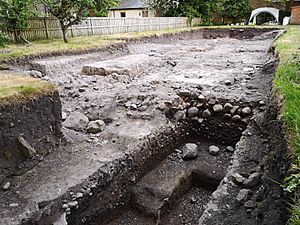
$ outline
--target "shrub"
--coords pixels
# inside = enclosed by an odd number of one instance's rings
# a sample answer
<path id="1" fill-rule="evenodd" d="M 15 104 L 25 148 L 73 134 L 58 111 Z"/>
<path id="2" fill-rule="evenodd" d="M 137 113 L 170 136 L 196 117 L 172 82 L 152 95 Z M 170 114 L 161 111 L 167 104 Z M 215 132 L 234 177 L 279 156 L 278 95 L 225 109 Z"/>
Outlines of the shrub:
<path id="1" fill-rule="evenodd" d="M 6 35 L 2 32 L 0 30 L 0 47 L 2 47 L 2 48 L 6 46 L 4 45 L 8 43 L 8 39 Z"/>

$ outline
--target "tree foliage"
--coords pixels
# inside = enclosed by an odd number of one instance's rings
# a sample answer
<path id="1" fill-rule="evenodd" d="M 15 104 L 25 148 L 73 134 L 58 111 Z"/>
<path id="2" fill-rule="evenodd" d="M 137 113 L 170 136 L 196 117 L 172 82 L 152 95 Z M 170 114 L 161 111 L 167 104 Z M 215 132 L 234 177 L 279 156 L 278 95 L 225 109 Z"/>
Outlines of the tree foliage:
<path id="1" fill-rule="evenodd" d="M 94 0 L 41 0 L 42 2 L 50 13 L 58 19 L 60 24 L 63 35 L 64 40 L 67 44 L 68 41 L 67 36 L 67 30 L 70 26 L 78 24 L 84 19 L 88 16 L 89 9 L 93 7 L 94 7 Z"/>
<path id="2" fill-rule="evenodd" d="M 221 13 L 222 16 L 235 20 L 246 17 L 250 11 L 250 7 L 249 0 L 238 0 L 240 1 L 234 0 L 144 0 L 151 8 L 155 8 L 160 12 L 167 16 L 184 16 L 190 18 L 196 18 L 194 17 L 202 18 L 203 21 L 208 21 L 210 18 L 212 13 Z"/>
<path id="3" fill-rule="evenodd" d="M 240 1 L 232 0 L 223 0 L 221 14 L 223 17 L 224 18 L 228 18 L 235 22 L 239 20 L 245 19 L 249 14 L 251 11 L 249 0 L 238 0 Z"/>
<path id="4" fill-rule="evenodd" d="M 118 0 L 107 0 L 103 1 L 104 0 L 100 1 L 95 1 L 94 10 L 96 12 L 96 16 L 101 17 L 106 17 L 108 14 L 109 9 L 115 7 L 117 4 Z"/>
<path id="5" fill-rule="evenodd" d="M 156 9 L 157 10 L 162 14 L 166 16 L 182 16 L 190 18 L 188 19 L 197 18 L 202 18 L 203 21 L 208 21 L 212 12 L 219 12 L 221 8 L 223 0 L 213 0 L 215 1 L 209 0 L 144 0 L 146 4 L 147 4 L 152 8 Z"/>
<path id="6" fill-rule="evenodd" d="M 7 45 L 8 39 L 4 33 L 0 31 L 0 47 L 3 47 L 1 48 L 5 47 L 6 43 Z"/>
<path id="7" fill-rule="evenodd" d="M 21 35 L 22 31 L 26 30 L 28 27 L 28 19 L 32 14 L 30 10 L 30 6 L 32 5 L 32 1 L 30 0 L 0 0 L 0 29 L 6 31 L 13 32 L 15 42 L 20 43 L 28 43 Z"/>

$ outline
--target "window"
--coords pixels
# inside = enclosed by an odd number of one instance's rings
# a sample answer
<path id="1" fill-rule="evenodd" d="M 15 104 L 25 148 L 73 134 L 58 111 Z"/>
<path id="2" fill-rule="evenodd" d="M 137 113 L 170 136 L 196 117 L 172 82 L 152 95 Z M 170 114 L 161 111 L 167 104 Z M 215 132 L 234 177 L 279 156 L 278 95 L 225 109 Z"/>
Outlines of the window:
<path id="1" fill-rule="evenodd" d="M 149 15 L 148 11 L 142 11 L 142 17 L 149 17 Z"/>
<path id="2" fill-rule="evenodd" d="M 120 12 L 120 16 L 122 17 L 126 17 L 126 12 Z"/>

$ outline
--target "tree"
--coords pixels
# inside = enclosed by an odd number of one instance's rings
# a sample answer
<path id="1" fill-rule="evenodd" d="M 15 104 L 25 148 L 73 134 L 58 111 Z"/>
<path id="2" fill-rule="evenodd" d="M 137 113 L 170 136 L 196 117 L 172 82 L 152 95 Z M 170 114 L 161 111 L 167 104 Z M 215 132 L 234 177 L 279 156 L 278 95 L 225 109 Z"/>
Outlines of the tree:
<path id="1" fill-rule="evenodd" d="M 213 0 L 215 1 L 207 0 L 144 0 L 146 4 L 147 4 L 152 8 L 156 9 L 157 10 L 166 16 L 184 16 L 189 18 L 189 20 L 190 20 L 196 17 L 202 18 L 205 22 L 206 21 L 208 20 L 211 12 L 219 11 L 221 0 Z"/>
<path id="2" fill-rule="evenodd" d="M 0 0 L 0 29 L 4 31 L 13 32 L 15 42 L 20 44 L 29 43 L 26 39 L 21 36 L 22 31 L 26 30 L 28 27 L 28 20 L 29 18 L 32 14 L 30 10 L 29 9 L 32 4 L 31 0 Z"/>
<path id="3" fill-rule="evenodd" d="M 94 9 L 96 16 L 101 17 L 106 17 L 108 14 L 109 9 L 116 6 L 118 1 L 119 0 L 107 0 L 103 1 L 104 0 L 100 1 L 96 1 L 94 7 Z"/>
<path id="4" fill-rule="evenodd" d="M 224 21 L 225 18 L 229 18 L 233 20 L 233 22 L 236 22 L 238 20 L 244 19 L 248 16 L 251 11 L 249 0 L 238 0 L 240 1 L 232 0 L 223 0 L 222 8 L 221 13 Z"/>
<path id="5" fill-rule="evenodd" d="M 7 45 L 8 39 L 4 33 L 0 31 L 0 47 L 3 47 L 1 48 L 5 47 L 6 43 Z"/>
<path id="6" fill-rule="evenodd" d="M 42 2 L 50 13 L 58 19 L 60 24 L 63 35 L 64 42 L 66 43 L 68 42 L 67 35 L 67 30 L 70 26 L 78 24 L 88 16 L 89 9 L 93 8 L 95 5 L 95 1 L 93 0 L 41 0 Z"/>

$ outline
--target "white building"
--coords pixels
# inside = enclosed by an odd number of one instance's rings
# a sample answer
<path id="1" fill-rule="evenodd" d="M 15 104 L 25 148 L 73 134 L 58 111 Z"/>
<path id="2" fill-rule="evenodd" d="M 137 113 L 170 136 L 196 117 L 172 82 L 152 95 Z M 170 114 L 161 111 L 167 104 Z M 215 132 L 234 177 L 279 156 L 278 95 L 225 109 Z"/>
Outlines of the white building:
<path id="1" fill-rule="evenodd" d="M 124 17 L 130 18 L 134 18 L 151 17 L 155 17 L 155 12 L 154 10 L 150 10 L 149 7 L 146 6 L 145 3 L 140 0 L 121 0 L 117 7 L 113 8 L 110 9 L 109 13 L 109 17 L 116 18 L 126 18 Z"/>

